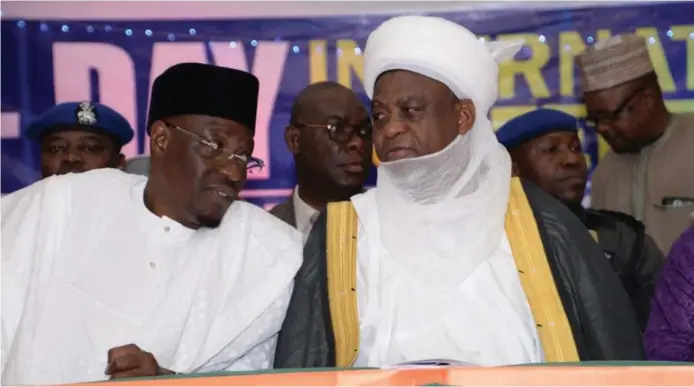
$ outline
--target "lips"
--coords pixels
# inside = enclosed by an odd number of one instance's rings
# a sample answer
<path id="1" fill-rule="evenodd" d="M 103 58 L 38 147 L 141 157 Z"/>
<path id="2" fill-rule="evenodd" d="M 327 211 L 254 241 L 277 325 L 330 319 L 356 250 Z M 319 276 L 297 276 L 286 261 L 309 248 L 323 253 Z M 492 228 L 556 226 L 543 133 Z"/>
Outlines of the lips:
<path id="1" fill-rule="evenodd" d="M 561 179 L 562 182 L 573 184 L 582 184 L 586 182 L 586 179 L 582 176 L 569 176 Z"/>
<path id="2" fill-rule="evenodd" d="M 343 164 L 340 166 L 349 172 L 354 173 L 360 173 L 364 171 L 364 167 L 362 163 L 360 162 L 354 162 L 350 163 Z"/>
<path id="3" fill-rule="evenodd" d="M 397 160 L 416 156 L 414 152 L 411 148 L 400 146 L 395 146 L 387 149 L 386 153 L 388 157 L 388 161 L 395 161 Z"/>
<path id="4" fill-rule="evenodd" d="M 229 200 L 230 201 L 238 199 L 238 192 L 234 189 L 228 186 L 211 186 L 206 189 L 212 193 L 225 200 Z"/>

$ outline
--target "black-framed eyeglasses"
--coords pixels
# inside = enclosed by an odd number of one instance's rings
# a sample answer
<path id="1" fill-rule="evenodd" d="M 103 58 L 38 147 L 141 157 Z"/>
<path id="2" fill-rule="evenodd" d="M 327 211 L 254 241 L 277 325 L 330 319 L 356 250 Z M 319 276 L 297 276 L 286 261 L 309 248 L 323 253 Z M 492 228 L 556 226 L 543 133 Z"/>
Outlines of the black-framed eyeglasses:
<path id="1" fill-rule="evenodd" d="M 614 109 L 610 111 L 600 114 L 596 116 L 592 116 L 586 117 L 586 123 L 591 126 L 597 126 L 598 123 L 606 121 L 609 122 L 614 122 L 620 119 L 627 107 L 647 88 L 643 87 L 636 90 L 619 105 Z"/>
<path id="2" fill-rule="evenodd" d="M 344 143 L 349 142 L 354 133 L 365 141 L 371 141 L 372 139 L 373 126 L 370 120 L 366 120 L 356 125 L 350 125 L 344 122 L 328 123 L 324 124 L 302 123 L 295 122 L 290 125 L 300 128 L 304 127 L 308 128 L 327 129 L 330 140 L 340 143 Z"/>
<path id="3" fill-rule="evenodd" d="M 239 164 L 249 172 L 254 173 L 260 172 L 264 166 L 264 162 L 260 159 L 250 156 L 237 154 L 223 148 L 216 142 L 208 140 L 193 133 L 188 130 L 176 125 L 165 123 L 165 125 L 189 136 L 205 146 L 201 148 L 201 154 L 204 158 L 222 162 L 233 160 Z"/>

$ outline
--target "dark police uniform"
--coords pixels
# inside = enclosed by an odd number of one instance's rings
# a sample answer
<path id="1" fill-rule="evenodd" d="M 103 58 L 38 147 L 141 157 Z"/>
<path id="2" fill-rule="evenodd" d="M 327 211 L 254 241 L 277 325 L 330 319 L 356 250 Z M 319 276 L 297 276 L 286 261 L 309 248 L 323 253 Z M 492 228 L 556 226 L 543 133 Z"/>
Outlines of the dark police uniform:
<path id="1" fill-rule="evenodd" d="M 631 216 L 622 213 L 603 210 L 585 209 L 579 205 L 571 208 L 572 212 L 578 216 L 587 227 L 602 249 L 606 258 L 619 276 L 631 300 L 640 326 L 644 331 L 649 316 L 650 304 L 656 281 L 664 260 L 663 254 L 652 239 L 645 232 L 644 225 Z M 559 132 L 577 132 L 578 124 L 576 117 L 560 111 L 543 108 L 524 114 L 509 121 L 496 132 L 499 142 L 510 150 L 514 149 L 529 141 L 547 134 Z"/>
<path id="2" fill-rule="evenodd" d="M 626 214 L 604 210 L 582 209 L 574 211 L 584 223 L 603 250 L 606 258 L 619 276 L 632 302 L 640 327 L 645 330 L 650 312 L 650 305 L 656 282 L 664 261 L 664 256 L 650 236 L 645 233 L 645 226 L 634 218 Z"/>

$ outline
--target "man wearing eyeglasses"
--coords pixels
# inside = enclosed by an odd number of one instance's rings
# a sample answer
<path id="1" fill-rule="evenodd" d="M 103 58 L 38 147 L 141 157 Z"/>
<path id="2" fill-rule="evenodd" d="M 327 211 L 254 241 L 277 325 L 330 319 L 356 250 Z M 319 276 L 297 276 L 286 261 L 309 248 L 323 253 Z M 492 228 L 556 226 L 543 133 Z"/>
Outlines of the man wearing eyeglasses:
<path id="1" fill-rule="evenodd" d="M 153 83 L 148 123 L 151 159 L 149 177 L 108 169 L 50 177 L 2 199 L 2 384 L 61 384 L 178 373 L 260 369 L 272 367 L 276 337 L 285 315 L 294 276 L 302 260 L 301 234 L 260 208 L 237 200 L 249 172 L 261 168 L 263 163 L 252 156 L 259 86 L 258 78 L 246 72 L 204 64 L 186 63 L 167 68 Z"/>
<path id="2" fill-rule="evenodd" d="M 308 86 L 299 93 L 292 106 L 290 122 L 285 131 L 285 141 L 289 150 L 294 156 L 297 179 L 298 183 L 289 199 L 273 208 L 271 213 L 301 231 L 306 240 L 315 221 L 329 202 L 337 202 L 347 200 L 354 195 L 361 193 L 371 165 L 372 139 L 372 126 L 365 107 L 353 91 L 335 82 L 320 82 Z"/>
<path id="3" fill-rule="evenodd" d="M 694 207 L 694 159 L 692 153 L 694 146 L 694 113 L 672 114 L 668 112 L 648 52 L 645 39 L 632 35 L 619 35 L 597 43 L 577 57 L 588 120 L 612 148 L 599 163 L 592 177 L 591 199 L 593 208 L 609 210 L 626 213 L 645 223 L 648 233 L 652 235 L 661 250 L 667 252 L 674 241 L 689 225 L 688 215 Z"/>

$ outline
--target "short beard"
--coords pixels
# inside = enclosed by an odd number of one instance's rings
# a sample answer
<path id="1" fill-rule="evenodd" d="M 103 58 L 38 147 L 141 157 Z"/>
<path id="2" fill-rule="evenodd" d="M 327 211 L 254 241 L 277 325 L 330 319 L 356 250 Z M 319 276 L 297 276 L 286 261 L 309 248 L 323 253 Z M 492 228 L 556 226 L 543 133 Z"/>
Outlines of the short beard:
<path id="1" fill-rule="evenodd" d="M 198 224 L 199 223 L 200 227 L 209 228 L 213 229 L 218 227 L 221 223 L 221 219 L 214 219 L 209 217 L 203 216 L 198 216 L 197 219 Z"/>

